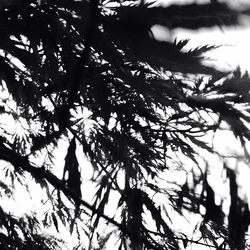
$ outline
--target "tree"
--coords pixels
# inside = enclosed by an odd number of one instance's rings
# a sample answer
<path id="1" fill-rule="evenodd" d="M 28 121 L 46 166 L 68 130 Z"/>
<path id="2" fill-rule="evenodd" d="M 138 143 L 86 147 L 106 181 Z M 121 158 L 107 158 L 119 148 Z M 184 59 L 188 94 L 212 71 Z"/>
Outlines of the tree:
<path id="1" fill-rule="evenodd" d="M 7 211 L 2 203 L 0 209 L 0 244 L 2 249 L 64 249 L 68 244 L 45 231 L 51 227 L 58 231 L 65 226 L 73 234 L 78 234 L 80 243 L 77 249 L 103 249 L 113 236 L 117 239 L 113 249 L 183 249 L 193 244 L 213 247 L 217 249 L 243 249 L 248 246 L 245 235 L 250 222 L 248 203 L 239 196 L 236 171 L 227 165 L 225 156 L 218 152 L 207 139 L 216 135 L 219 130 L 229 130 L 240 142 L 245 156 L 234 155 L 240 161 L 249 159 L 247 144 L 250 139 L 249 123 L 250 119 L 250 80 L 248 74 L 237 69 L 232 72 L 220 70 L 215 66 L 207 66 L 204 53 L 217 48 L 211 44 L 187 50 L 188 40 L 158 41 L 152 32 L 152 27 L 160 25 L 168 29 L 182 28 L 196 30 L 206 28 L 240 25 L 240 18 L 250 12 L 246 9 L 240 10 L 221 2 L 182 4 L 170 4 L 165 7 L 142 1 L 95 0 L 91 1 L 55 0 L 20 0 L 16 1 L 0 1 L 1 38 L 0 42 L 1 112 L 0 157 L 2 161 L 1 171 L 3 177 L 0 181 L 2 202 L 13 198 L 20 187 L 19 183 L 28 189 L 32 182 L 29 176 L 46 192 L 48 201 L 42 208 L 50 207 L 41 220 L 34 213 L 19 217 Z M 215 155 L 223 161 L 228 180 L 230 204 L 227 214 L 216 201 L 216 191 L 209 179 L 210 166 L 207 155 Z M 91 203 L 85 200 L 81 178 L 85 171 L 78 163 L 84 161 L 80 151 L 86 156 L 93 168 L 92 182 L 96 185 L 96 192 Z M 194 227 L 196 239 L 175 229 L 175 219 L 187 215 L 198 215 L 199 223 Z M 55 149 L 60 149 L 66 142 L 67 148 L 63 165 L 53 158 Z M 169 180 L 172 172 L 176 176 L 185 173 L 185 182 Z M 117 210 L 112 214 L 106 212 L 111 203 Z M 106 223 L 110 230 L 104 234 L 101 229 Z"/>

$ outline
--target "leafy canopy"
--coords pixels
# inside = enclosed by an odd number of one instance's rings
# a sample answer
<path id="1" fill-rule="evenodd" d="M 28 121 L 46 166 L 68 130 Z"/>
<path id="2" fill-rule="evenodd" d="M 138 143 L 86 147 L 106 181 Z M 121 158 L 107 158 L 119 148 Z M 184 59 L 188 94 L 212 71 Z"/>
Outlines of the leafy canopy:
<path id="1" fill-rule="evenodd" d="M 250 78 L 237 69 L 233 72 L 220 70 L 215 66 L 208 65 L 204 54 L 217 46 L 207 44 L 190 50 L 186 49 L 189 40 L 158 41 L 151 30 L 158 24 L 170 31 L 179 28 L 193 30 L 240 25 L 241 18 L 249 13 L 248 9 L 235 9 L 225 2 L 171 4 L 164 6 L 142 1 L 94 0 L 90 1 L 56 0 L 20 0 L 16 1 L 0 1 L 0 77 L 1 81 L 0 102 L 0 157 L 2 161 L 0 186 L 2 201 L 13 198 L 18 187 L 16 180 L 28 188 L 31 184 L 30 175 L 46 192 L 48 200 L 42 207 L 47 210 L 40 221 L 36 214 L 19 217 L 6 211 L 3 204 L 0 209 L 0 244 L 2 249 L 67 249 L 67 243 L 46 233 L 51 228 L 59 232 L 64 226 L 79 237 L 78 249 L 104 249 L 106 243 L 113 242 L 116 249 L 183 249 L 195 244 L 222 249 L 244 249 L 247 244 L 245 236 L 249 223 L 249 210 L 247 202 L 239 198 L 236 172 L 224 164 L 224 170 L 227 174 L 230 204 L 227 214 L 216 201 L 216 191 L 209 181 L 210 167 L 207 156 L 215 156 L 225 159 L 208 140 L 224 129 L 231 131 L 240 142 L 245 154 L 244 159 L 249 158 L 246 145 L 250 138 L 249 126 L 250 116 Z M 83 194 L 84 164 L 78 163 L 86 161 L 86 157 L 94 170 L 91 182 L 96 185 L 94 197 L 90 202 Z M 199 222 L 194 228 L 193 236 L 175 228 L 176 217 L 190 216 L 196 213 Z M 66 155 L 59 155 L 64 160 L 62 166 L 58 159 L 54 159 L 54 151 L 67 143 Z M 106 222 L 108 231 L 101 233 Z M 184 173 L 185 181 L 178 180 Z M 110 212 L 112 205 L 116 211 Z"/>

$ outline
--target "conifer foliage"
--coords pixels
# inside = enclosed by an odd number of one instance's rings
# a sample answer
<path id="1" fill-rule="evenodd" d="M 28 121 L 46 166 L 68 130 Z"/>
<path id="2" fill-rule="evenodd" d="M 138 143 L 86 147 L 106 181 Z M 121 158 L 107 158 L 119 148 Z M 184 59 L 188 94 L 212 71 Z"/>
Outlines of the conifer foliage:
<path id="1" fill-rule="evenodd" d="M 196 30 L 240 25 L 240 20 L 250 10 L 233 7 L 227 2 L 214 1 L 201 3 L 171 3 L 160 6 L 157 2 L 108 0 L 21 0 L 17 1 L 0 1 L 0 154 L 1 164 L 0 193 L 1 197 L 0 212 L 0 249 L 70 249 L 67 241 L 53 236 L 53 230 L 59 232 L 65 228 L 78 237 L 79 242 L 75 249 L 105 249 L 106 244 L 120 250 L 165 249 L 175 250 L 188 249 L 193 245 L 218 249 L 242 250 L 248 247 L 246 236 L 250 222 L 248 203 L 239 195 L 236 172 L 225 163 L 224 168 L 228 186 L 229 208 L 225 209 L 216 202 L 216 189 L 208 179 L 210 166 L 207 155 L 224 158 L 206 138 L 212 138 L 221 130 L 230 130 L 240 143 L 245 155 L 240 159 L 249 159 L 247 144 L 250 139 L 250 79 L 247 73 L 242 73 L 240 69 L 233 71 L 223 71 L 206 63 L 205 53 L 216 48 L 213 44 L 205 44 L 199 47 L 186 50 L 189 40 L 158 41 L 151 29 L 159 25 L 170 31 L 177 28 Z M 23 192 L 28 192 L 33 180 L 48 197 L 42 209 L 48 209 L 41 218 L 36 214 L 17 215 L 5 206 L 14 197 L 21 185 L 25 188 Z M 92 183 L 96 192 L 90 201 L 85 195 L 86 191 L 82 181 L 85 161 L 90 162 L 93 169 Z M 200 222 L 193 225 L 193 234 L 186 233 L 178 229 L 174 221 L 185 216 L 196 216 Z M 67 152 L 59 154 L 64 164 L 52 153 L 67 143 Z M 187 180 L 181 183 L 172 177 L 184 175 Z"/>

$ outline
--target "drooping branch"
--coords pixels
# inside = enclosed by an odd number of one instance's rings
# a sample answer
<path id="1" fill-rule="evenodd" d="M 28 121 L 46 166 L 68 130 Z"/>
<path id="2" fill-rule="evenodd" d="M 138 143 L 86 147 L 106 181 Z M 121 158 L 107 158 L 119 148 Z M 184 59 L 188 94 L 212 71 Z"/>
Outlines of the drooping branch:
<path id="1" fill-rule="evenodd" d="M 56 189 L 62 191 L 65 196 L 77 203 L 92 211 L 92 213 L 97 215 L 118 228 L 122 232 L 126 235 L 129 236 L 133 235 L 133 232 L 123 225 L 112 218 L 111 218 L 98 209 L 97 209 L 92 205 L 82 199 L 78 196 L 77 196 L 75 192 L 67 187 L 66 187 L 65 183 L 48 170 L 43 167 L 38 168 L 31 165 L 29 161 L 27 156 L 22 156 L 13 151 L 4 144 L 1 136 L 0 139 L 0 160 L 4 160 L 12 164 L 16 171 L 25 171 L 29 173 L 39 182 L 45 180 Z M 159 249 L 158 247 L 150 243 L 146 238 L 142 236 L 140 240 L 148 247 L 151 249 Z"/>
<path id="2" fill-rule="evenodd" d="M 38 168 L 31 165 L 29 161 L 27 156 L 22 156 L 11 150 L 11 149 L 4 145 L 4 144 L 1 139 L 0 142 L 0 159 L 8 162 L 12 164 L 14 167 L 16 171 L 25 171 L 30 173 L 38 182 L 42 180 L 46 180 L 49 183 L 56 189 L 61 190 L 66 196 L 67 197 L 91 210 L 93 213 L 97 214 L 102 217 L 107 221 L 111 223 L 119 228 L 123 230 L 125 230 L 121 225 L 111 218 L 105 215 L 100 213 L 96 208 L 80 198 L 71 190 L 65 186 L 65 183 L 48 170 L 47 170 L 43 167 Z"/>

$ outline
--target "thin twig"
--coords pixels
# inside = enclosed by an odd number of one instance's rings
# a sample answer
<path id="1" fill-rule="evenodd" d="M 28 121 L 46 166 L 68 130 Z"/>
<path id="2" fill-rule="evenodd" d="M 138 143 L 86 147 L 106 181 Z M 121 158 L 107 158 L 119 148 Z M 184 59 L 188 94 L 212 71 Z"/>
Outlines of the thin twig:
<path id="1" fill-rule="evenodd" d="M 205 243 L 203 243 L 198 240 L 192 240 L 187 238 L 175 237 L 173 237 L 177 240 L 180 240 L 185 241 L 196 244 L 205 246 L 207 247 L 218 248 L 218 246 L 213 245 Z M 169 236 L 166 234 L 153 231 L 147 229 L 148 232 L 157 236 L 160 236 L 165 238 Z"/>

